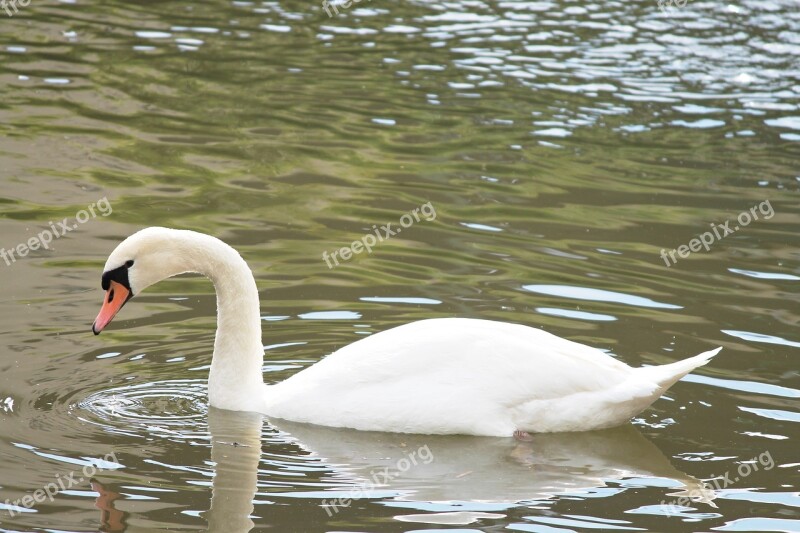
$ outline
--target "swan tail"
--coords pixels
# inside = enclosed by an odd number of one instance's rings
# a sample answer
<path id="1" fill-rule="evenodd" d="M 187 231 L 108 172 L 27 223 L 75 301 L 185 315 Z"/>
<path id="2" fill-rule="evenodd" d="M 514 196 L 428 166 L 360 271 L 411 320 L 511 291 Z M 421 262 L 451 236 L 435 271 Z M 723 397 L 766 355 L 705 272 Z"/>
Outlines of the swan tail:
<path id="1" fill-rule="evenodd" d="M 640 375 L 646 379 L 658 385 L 661 392 L 664 391 L 693 370 L 708 363 L 723 347 L 704 352 L 698 355 L 673 363 L 664 365 L 647 367 L 637 369 Z"/>

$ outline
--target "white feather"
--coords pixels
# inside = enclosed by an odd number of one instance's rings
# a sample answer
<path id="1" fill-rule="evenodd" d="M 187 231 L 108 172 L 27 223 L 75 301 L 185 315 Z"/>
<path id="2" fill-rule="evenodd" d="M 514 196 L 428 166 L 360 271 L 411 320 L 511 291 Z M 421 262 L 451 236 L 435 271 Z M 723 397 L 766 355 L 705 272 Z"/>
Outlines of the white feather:
<path id="1" fill-rule="evenodd" d="M 599 350 L 527 326 L 478 319 L 446 318 L 418 321 L 366 337 L 331 354 L 309 368 L 276 385 L 264 385 L 261 373 L 263 361 L 258 294 L 252 273 L 236 251 L 216 238 L 194 232 L 150 227 L 129 237 L 111 254 L 105 269 L 115 269 L 129 260 L 135 260 L 129 276 L 133 294 L 162 279 L 187 271 L 205 273 L 215 284 L 218 300 L 218 327 L 209 381 L 210 404 L 221 408 L 262 413 L 287 420 L 363 430 L 412 433 L 510 436 L 517 430 L 532 432 L 582 431 L 622 425 L 657 399 L 669 386 L 695 368 L 708 362 L 721 348 L 669 365 L 634 369 Z"/>

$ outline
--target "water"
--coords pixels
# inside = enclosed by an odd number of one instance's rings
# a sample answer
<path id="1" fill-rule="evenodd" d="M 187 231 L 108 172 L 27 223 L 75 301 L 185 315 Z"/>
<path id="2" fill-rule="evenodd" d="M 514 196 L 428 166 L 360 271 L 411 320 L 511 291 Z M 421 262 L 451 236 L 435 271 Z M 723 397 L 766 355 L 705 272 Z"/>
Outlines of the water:
<path id="1" fill-rule="evenodd" d="M 3 352 L 0 356 L 0 531 L 134 531 L 208 529 L 212 531 L 581 531 L 601 529 L 664 531 L 800 531 L 798 316 L 800 14 L 795 1 L 691 2 L 660 12 L 656 2 L 362 2 L 329 17 L 317 2 L 145 3 L 34 0 L 0 23 L 0 216 L 1 245 L 8 251 L 66 218 L 75 228 L 43 249 L 0 263 Z M 214 330 L 214 297 L 210 283 L 195 276 L 164 282 L 135 298 L 100 338 L 88 330 L 100 304 L 99 278 L 106 256 L 123 237 L 146 225 L 185 227 L 218 235 L 241 251 L 255 272 L 261 293 L 267 382 L 279 381 L 360 337 L 412 320 L 457 315 L 525 323 L 600 348 L 634 366 L 664 363 L 722 345 L 718 358 L 677 385 L 627 427 L 583 435 L 543 435 L 523 443 L 500 439 L 372 434 L 310 427 L 208 409 L 205 388 Z M 436 220 L 419 219 L 396 236 L 329 269 L 322 257 L 429 202 Z M 710 249 L 680 254 L 693 238 L 717 228 Z M 55 483 L 58 493 L 27 506 L 13 502 Z M 678 500 L 692 490 L 704 501 Z"/>

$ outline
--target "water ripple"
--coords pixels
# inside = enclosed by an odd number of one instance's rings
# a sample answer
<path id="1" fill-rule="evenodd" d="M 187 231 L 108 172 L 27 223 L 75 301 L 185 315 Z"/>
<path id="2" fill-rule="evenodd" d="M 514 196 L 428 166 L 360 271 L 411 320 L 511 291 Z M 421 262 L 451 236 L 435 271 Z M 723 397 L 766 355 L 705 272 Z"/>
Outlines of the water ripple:
<path id="1" fill-rule="evenodd" d="M 114 432 L 121 431 L 129 433 L 132 428 L 153 428 L 157 426 L 175 429 L 194 427 L 201 423 L 207 412 L 206 380 L 169 380 L 119 387 L 95 393 L 77 403 L 77 407 L 86 413 L 81 419 L 94 424 L 100 425 Z"/>

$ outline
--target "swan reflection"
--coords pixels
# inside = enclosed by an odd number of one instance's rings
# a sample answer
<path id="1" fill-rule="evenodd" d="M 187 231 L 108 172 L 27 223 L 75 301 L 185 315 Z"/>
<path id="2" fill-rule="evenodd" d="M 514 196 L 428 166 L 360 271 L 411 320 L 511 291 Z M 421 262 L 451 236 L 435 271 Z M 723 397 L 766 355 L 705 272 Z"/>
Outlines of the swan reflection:
<path id="1" fill-rule="evenodd" d="M 607 482 L 635 478 L 638 483 L 647 484 L 647 478 L 652 478 L 673 480 L 680 494 L 698 493 L 708 503 L 715 495 L 698 480 L 676 469 L 662 452 L 633 426 L 584 433 L 536 434 L 524 442 L 503 438 L 372 433 L 269 420 L 272 431 L 277 432 L 283 441 L 294 443 L 307 460 L 322 462 L 327 472 L 325 489 L 302 496 L 320 499 L 320 505 L 330 515 L 348 505 L 351 499 L 392 497 L 401 502 L 491 502 L 513 504 L 526 501 L 547 499 L 606 486 Z M 212 438 L 211 458 L 215 465 L 211 506 L 205 515 L 210 532 L 248 532 L 254 525 L 252 519 L 261 451 L 263 416 L 212 409 L 209 413 L 209 426 Z"/>
<path id="2" fill-rule="evenodd" d="M 209 532 L 215 533 L 219 532 L 242 533 L 250 531 L 254 525 L 251 516 L 254 507 L 253 502 L 257 487 L 258 467 L 261 456 L 261 440 L 263 421 L 262 414 L 227 411 L 211 408 L 209 412 L 209 428 L 212 439 L 211 459 L 215 465 L 210 509 L 206 514 Z"/>

